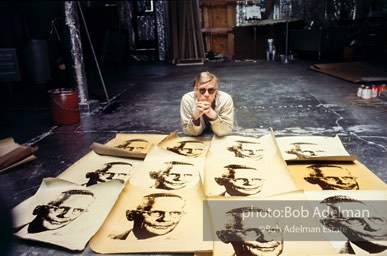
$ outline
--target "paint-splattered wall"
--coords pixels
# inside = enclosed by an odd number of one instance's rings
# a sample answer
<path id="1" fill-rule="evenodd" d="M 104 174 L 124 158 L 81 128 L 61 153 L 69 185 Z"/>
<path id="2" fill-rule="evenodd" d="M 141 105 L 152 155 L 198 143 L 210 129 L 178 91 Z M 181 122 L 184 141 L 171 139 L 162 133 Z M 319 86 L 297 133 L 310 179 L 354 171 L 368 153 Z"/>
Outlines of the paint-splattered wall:
<path id="1" fill-rule="evenodd" d="M 239 0 L 237 6 L 237 25 L 244 25 L 244 23 L 248 23 L 248 9 L 251 9 L 257 6 L 262 10 L 270 8 L 271 10 L 270 15 L 266 18 L 275 19 L 290 19 L 288 18 L 302 19 L 308 23 L 313 22 L 318 24 L 327 23 L 334 23 L 353 20 L 360 20 L 366 18 L 369 14 L 370 11 L 377 11 L 387 7 L 387 1 L 383 0 L 372 1 L 370 0 L 292 0 L 277 0 L 273 1 L 257 0 Z M 260 19 L 265 17 L 256 17 Z M 273 5 L 269 7 L 268 4 Z"/>

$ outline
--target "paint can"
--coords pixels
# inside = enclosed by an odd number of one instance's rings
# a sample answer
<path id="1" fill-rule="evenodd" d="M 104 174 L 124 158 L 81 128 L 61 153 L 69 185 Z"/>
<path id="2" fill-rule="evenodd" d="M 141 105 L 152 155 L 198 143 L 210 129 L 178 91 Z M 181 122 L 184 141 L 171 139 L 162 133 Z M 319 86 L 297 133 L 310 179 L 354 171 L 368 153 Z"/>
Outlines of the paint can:
<path id="1" fill-rule="evenodd" d="M 67 125 L 74 124 L 80 122 L 80 110 L 78 100 L 78 93 L 74 89 L 68 88 L 60 88 L 58 89 L 49 90 L 51 110 L 54 123 L 58 125 Z"/>
<path id="2" fill-rule="evenodd" d="M 382 91 L 385 90 L 387 90 L 387 86 L 384 84 L 380 85 L 378 87 L 378 96 L 380 96 Z"/>
<path id="3" fill-rule="evenodd" d="M 378 96 L 378 87 L 376 85 L 372 85 L 371 92 L 371 97 L 373 98 L 377 98 Z"/>
<path id="4" fill-rule="evenodd" d="M 357 97 L 361 98 L 362 96 L 362 90 L 364 89 L 364 85 L 360 85 L 362 86 L 358 87 L 357 92 Z"/>
<path id="5" fill-rule="evenodd" d="M 371 99 L 372 97 L 372 93 L 371 88 L 368 87 L 370 86 L 366 86 L 362 91 L 362 93 L 361 98 L 367 100 Z"/>

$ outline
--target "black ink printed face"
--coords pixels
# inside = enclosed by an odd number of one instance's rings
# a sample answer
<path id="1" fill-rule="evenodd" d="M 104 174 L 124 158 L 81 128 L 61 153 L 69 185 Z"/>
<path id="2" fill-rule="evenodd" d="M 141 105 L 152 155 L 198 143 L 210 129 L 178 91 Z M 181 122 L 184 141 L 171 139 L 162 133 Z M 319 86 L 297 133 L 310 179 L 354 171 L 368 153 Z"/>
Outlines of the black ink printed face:
<path id="1" fill-rule="evenodd" d="M 165 189 L 176 190 L 176 189 L 180 189 L 185 187 L 189 184 L 194 181 L 196 181 L 197 176 L 193 170 L 193 166 L 189 165 L 173 165 L 171 169 L 167 172 L 163 173 L 159 179 L 160 184 L 162 184 Z"/>
<path id="2" fill-rule="evenodd" d="M 145 153 L 149 144 L 149 142 L 144 140 L 138 139 L 134 139 L 136 140 L 129 140 L 122 144 L 117 146 L 117 148 L 127 149 L 128 150 L 132 152 Z"/>
<path id="3" fill-rule="evenodd" d="M 324 190 L 358 190 L 359 188 L 356 177 L 352 176 L 348 171 L 339 167 L 320 167 L 320 177 L 314 177 L 315 183 L 319 185 Z"/>
<path id="4" fill-rule="evenodd" d="M 147 211 L 142 211 L 142 218 L 141 231 L 142 235 L 149 234 L 149 236 L 159 235 L 163 235 L 171 232 L 176 227 L 184 213 L 183 209 L 184 207 L 184 201 L 177 197 L 155 197 L 153 204 Z"/>
<path id="5" fill-rule="evenodd" d="M 240 151 L 241 153 L 241 157 L 246 158 L 256 158 L 261 159 L 263 155 L 263 149 L 259 143 L 241 143 Z"/>
<path id="6" fill-rule="evenodd" d="M 283 240 L 282 231 L 275 219 L 267 214 L 263 214 L 257 217 L 256 212 L 251 212 L 251 217 L 246 217 L 248 213 L 244 212 L 243 214 L 237 215 L 234 214 L 229 217 L 233 219 L 227 224 L 227 229 L 217 232 L 218 235 L 223 242 L 231 243 L 237 256 L 277 256 L 281 254 L 283 250 Z"/>
<path id="7" fill-rule="evenodd" d="M 313 143 L 294 143 L 293 146 L 287 153 L 296 155 L 299 158 L 307 158 L 312 157 L 321 156 L 321 154 L 325 152 L 320 145 Z"/>
<path id="8" fill-rule="evenodd" d="M 224 185 L 228 194 L 234 196 L 244 196 L 257 194 L 261 191 L 263 184 L 263 178 L 260 171 L 256 169 L 241 169 L 235 168 L 233 171 L 233 175 L 225 179 Z"/>
<path id="9" fill-rule="evenodd" d="M 200 142 L 194 142 L 196 143 L 190 142 L 185 142 L 179 150 L 180 154 L 187 156 L 191 156 L 195 157 L 201 155 L 204 149 L 204 144 Z"/>
<path id="10" fill-rule="evenodd" d="M 90 178 L 85 186 L 89 186 L 113 180 L 120 180 L 124 182 L 125 182 L 131 173 L 133 169 L 133 168 L 132 164 L 124 162 L 109 162 L 111 163 L 106 163 L 103 167 L 93 172 L 90 172 L 86 174 L 86 178 Z"/>
<path id="11" fill-rule="evenodd" d="M 46 215 L 43 219 L 42 224 L 46 229 L 51 230 L 57 229 L 62 227 L 68 224 L 73 221 L 85 212 L 86 212 L 89 205 L 94 201 L 94 197 L 88 195 L 74 194 L 69 197 L 65 200 L 59 204 L 48 204 L 47 207 L 48 210 Z"/>
<path id="12" fill-rule="evenodd" d="M 343 232 L 350 241 L 364 241 L 371 242 L 383 246 L 387 248 L 387 220 L 385 216 L 382 216 L 373 208 L 360 202 L 336 202 L 334 205 L 336 213 L 340 213 L 340 217 L 333 217 L 328 220 L 332 226 L 332 223 Z"/>

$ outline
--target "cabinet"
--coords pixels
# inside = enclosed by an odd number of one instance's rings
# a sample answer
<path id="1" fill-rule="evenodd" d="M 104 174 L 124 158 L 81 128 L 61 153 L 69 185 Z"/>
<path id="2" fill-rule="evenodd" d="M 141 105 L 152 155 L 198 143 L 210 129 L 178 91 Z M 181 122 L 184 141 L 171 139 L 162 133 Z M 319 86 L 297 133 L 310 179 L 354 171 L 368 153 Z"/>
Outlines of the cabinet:
<path id="1" fill-rule="evenodd" d="M 203 37 L 206 52 L 212 51 L 212 52 L 225 54 L 228 58 L 232 59 L 234 54 L 233 52 L 234 48 L 234 38 L 232 32 L 232 28 L 236 23 L 236 0 L 200 0 L 202 26 L 201 30 Z"/>

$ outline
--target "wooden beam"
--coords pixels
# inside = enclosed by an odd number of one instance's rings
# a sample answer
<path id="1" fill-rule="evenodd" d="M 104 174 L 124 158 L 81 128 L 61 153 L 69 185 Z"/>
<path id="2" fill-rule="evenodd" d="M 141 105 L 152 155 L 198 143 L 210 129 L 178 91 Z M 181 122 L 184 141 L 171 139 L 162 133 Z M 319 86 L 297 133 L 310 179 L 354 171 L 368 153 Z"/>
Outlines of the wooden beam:
<path id="1" fill-rule="evenodd" d="M 231 33 L 232 32 L 232 28 L 231 27 L 229 28 L 230 27 L 224 28 L 212 28 L 208 27 L 210 28 L 202 28 L 201 31 L 202 33 L 206 34 L 215 33 L 220 34 L 224 34 Z"/>

